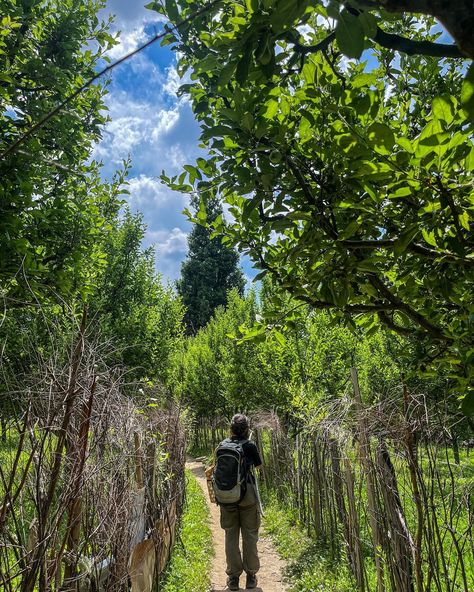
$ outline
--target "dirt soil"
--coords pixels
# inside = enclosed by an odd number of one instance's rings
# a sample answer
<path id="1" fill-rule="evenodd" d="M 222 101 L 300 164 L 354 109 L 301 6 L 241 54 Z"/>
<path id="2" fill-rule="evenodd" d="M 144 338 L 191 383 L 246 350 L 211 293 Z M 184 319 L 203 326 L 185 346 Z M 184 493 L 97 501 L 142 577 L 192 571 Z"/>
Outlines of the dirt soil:
<path id="1" fill-rule="evenodd" d="M 209 506 L 211 519 L 210 524 L 213 537 L 214 557 L 211 575 L 211 585 L 210 592 L 222 592 L 228 589 L 226 585 L 224 537 L 224 531 L 220 528 L 219 518 L 220 514 L 219 509 L 215 504 L 210 503 L 203 464 L 197 460 L 189 460 L 186 467 L 195 475 L 204 493 Z M 258 585 L 253 592 L 285 592 L 286 588 L 282 581 L 283 562 L 278 555 L 271 541 L 268 537 L 261 536 L 258 545 L 261 567 L 257 575 L 258 579 Z M 240 584 L 245 586 L 245 574 L 242 574 Z M 240 590 L 245 590 L 241 587 Z"/>

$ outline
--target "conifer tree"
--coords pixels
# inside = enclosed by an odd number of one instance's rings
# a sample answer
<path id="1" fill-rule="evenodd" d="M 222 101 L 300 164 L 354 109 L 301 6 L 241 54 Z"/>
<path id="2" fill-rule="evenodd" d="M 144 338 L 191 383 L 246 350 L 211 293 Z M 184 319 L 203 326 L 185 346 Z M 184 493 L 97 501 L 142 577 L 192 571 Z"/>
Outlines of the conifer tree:
<path id="1" fill-rule="evenodd" d="M 188 255 L 181 268 L 181 277 L 177 283 L 177 288 L 186 308 L 185 319 L 188 333 L 194 334 L 209 321 L 217 307 L 227 303 L 227 292 L 235 287 L 242 296 L 245 283 L 241 269 L 238 267 L 239 257 L 235 250 L 223 244 L 220 237 L 211 238 L 212 229 L 198 224 L 195 224 L 188 238 Z M 222 216 L 222 207 L 217 199 L 211 199 L 205 204 L 207 223 L 212 223 L 218 216 Z M 199 207 L 197 203 L 193 203 L 195 210 Z"/>

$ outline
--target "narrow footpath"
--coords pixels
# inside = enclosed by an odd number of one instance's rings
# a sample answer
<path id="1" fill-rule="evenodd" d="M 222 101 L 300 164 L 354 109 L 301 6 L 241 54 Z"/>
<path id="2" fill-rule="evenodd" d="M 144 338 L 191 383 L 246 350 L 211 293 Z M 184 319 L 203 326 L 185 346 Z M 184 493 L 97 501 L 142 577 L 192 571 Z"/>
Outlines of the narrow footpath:
<path id="1" fill-rule="evenodd" d="M 216 505 L 209 502 L 209 498 L 203 464 L 195 460 L 187 462 L 187 467 L 197 479 L 205 495 L 210 511 L 210 525 L 213 537 L 214 557 L 211 575 L 211 585 L 210 592 L 223 592 L 227 590 L 226 583 L 224 539 L 224 531 L 220 528 L 219 515 L 219 510 Z M 261 568 L 258 574 L 258 585 L 253 592 L 285 592 L 286 589 L 282 581 L 283 562 L 278 555 L 269 537 L 261 537 L 258 546 L 260 558 Z M 241 586 L 245 584 L 245 573 L 241 577 Z"/>

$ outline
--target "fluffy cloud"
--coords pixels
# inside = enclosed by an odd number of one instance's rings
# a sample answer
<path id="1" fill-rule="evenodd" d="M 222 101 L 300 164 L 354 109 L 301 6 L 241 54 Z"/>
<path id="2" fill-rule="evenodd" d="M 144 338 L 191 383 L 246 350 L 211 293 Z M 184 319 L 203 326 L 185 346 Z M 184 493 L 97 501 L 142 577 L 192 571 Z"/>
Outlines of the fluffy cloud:
<path id="1" fill-rule="evenodd" d="M 143 26 L 139 27 L 126 32 L 120 32 L 119 41 L 107 54 L 111 60 L 115 60 L 131 52 L 144 43 L 148 37 Z"/>
<path id="2" fill-rule="evenodd" d="M 182 83 L 176 71 L 175 57 L 168 48 L 154 44 L 145 52 L 138 54 L 114 70 L 106 99 L 110 120 L 104 127 L 102 141 L 95 147 L 94 158 L 103 162 L 103 177 L 110 177 L 126 158 L 131 158 L 128 204 L 133 212 L 141 211 L 148 228 L 144 242 L 145 246 L 154 245 L 156 254 L 156 267 L 163 275 L 165 279 L 174 280 L 179 277 L 181 264 L 187 253 L 187 236 L 191 226 L 181 211 L 188 205 L 188 196 L 172 191 L 160 182 L 159 177 L 163 169 L 169 176 L 181 172 L 184 164 L 193 163 L 203 152 L 198 148 L 200 132 L 188 100 L 177 96 L 177 90 Z M 140 46 L 154 32 L 153 27 L 161 18 L 157 14 L 145 9 L 141 2 L 126 0 L 109 0 L 102 16 L 112 13 L 117 14 L 113 30 L 120 31 L 120 44 L 110 52 L 111 59 L 116 59 Z"/>
<path id="3" fill-rule="evenodd" d="M 177 253 L 181 254 L 185 254 L 188 248 L 187 241 L 187 233 L 181 229 L 176 227 L 169 231 L 160 231 L 150 234 L 151 238 L 156 237 L 155 247 L 156 245 L 157 254 L 167 256 L 173 255 Z"/>
<path id="4" fill-rule="evenodd" d="M 180 272 L 180 266 L 182 261 L 186 255 L 188 246 L 187 243 L 187 233 L 180 228 L 175 227 L 170 230 L 152 231 L 148 233 L 147 240 L 154 246 L 156 254 L 156 268 L 166 278 L 173 281 L 179 278 Z"/>
<path id="5" fill-rule="evenodd" d="M 142 23 L 161 20 L 161 16 L 157 13 L 149 10 L 145 8 L 145 2 L 140 0 L 108 0 L 106 7 L 102 12 L 115 15 L 115 20 L 119 27 L 125 24 L 132 28 Z"/>
<path id="6" fill-rule="evenodd" d="M 158 87 L 154 101 L 136 100 L 128 90 L 112 88 L 107 100 L 109 115 L 111 119 L 104 128 L 102 141 L 95 148 L 94 157 L 104 162 L 104 173 L 110 175 L 117 166 L 130 155 L 135 173 L 156 176 L 164 169 L 174 175 L 183 165 L 195 159 L 199 152 L 198 146 L 199 128 L 195 121 L 189 104 L 176 99 L 170 103 L 164 95 L 163 87 Z"/>

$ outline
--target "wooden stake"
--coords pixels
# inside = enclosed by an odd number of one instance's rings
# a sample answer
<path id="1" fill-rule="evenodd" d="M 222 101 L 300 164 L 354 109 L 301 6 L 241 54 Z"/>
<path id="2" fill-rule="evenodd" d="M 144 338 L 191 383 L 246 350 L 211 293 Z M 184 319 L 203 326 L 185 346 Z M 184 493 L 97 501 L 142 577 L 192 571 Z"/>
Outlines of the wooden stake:
<path id="1" fill-rule="evenodd" d="M 350 376 L 354 391 L 354 397 L 359 426 L 359 457 L 366 476 L 369 520 L 371 528 L 374 550 L 377 580 L 377 592 L 385 592 L 383 558 L 381 550 L 381 540 L 377 518 L 377 510 L 374 481 L 373 480 L 373 469 L 371 456 L 370 441 L 365 420 L 363 416 L 363 406 L 360 392 L 357 369 L 353 366 L 350 371 Z"/>

